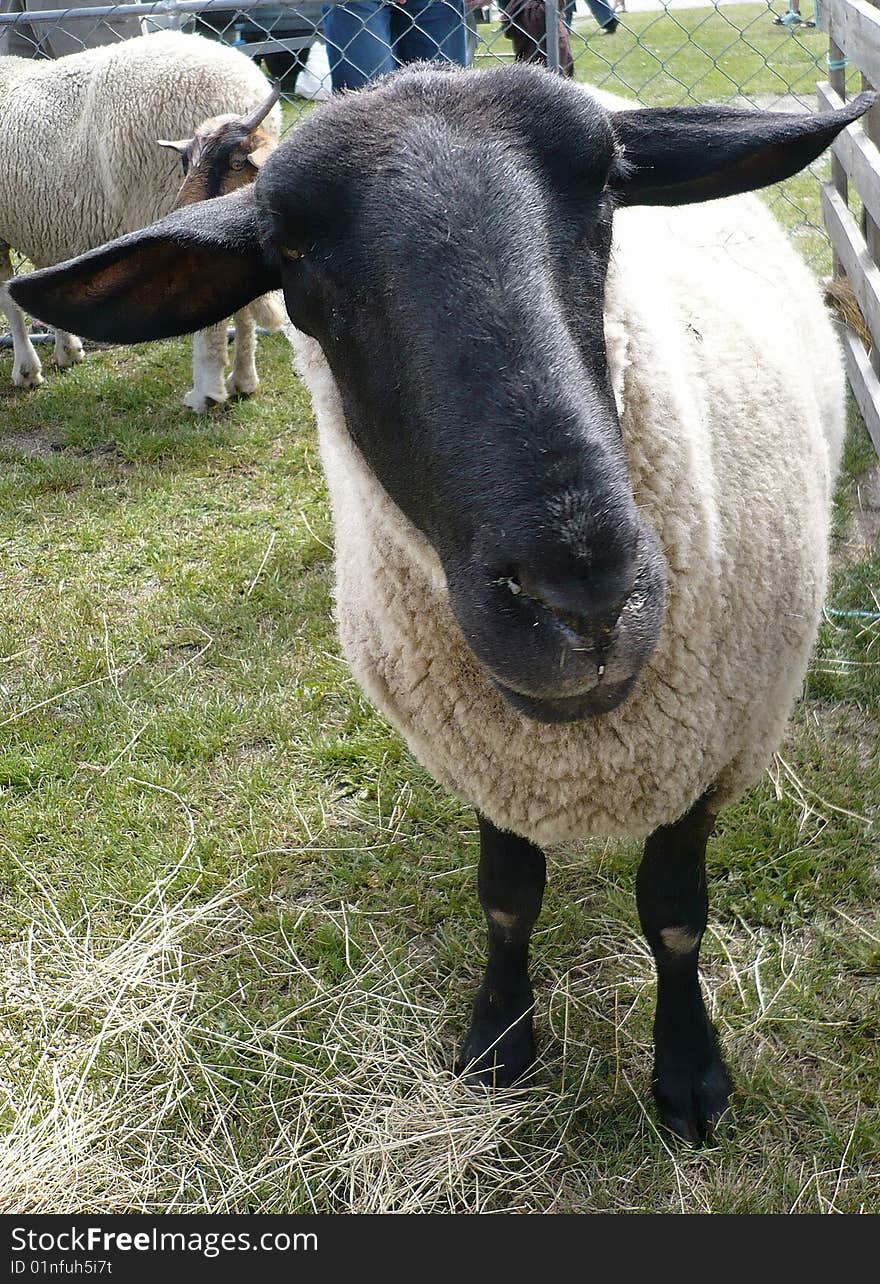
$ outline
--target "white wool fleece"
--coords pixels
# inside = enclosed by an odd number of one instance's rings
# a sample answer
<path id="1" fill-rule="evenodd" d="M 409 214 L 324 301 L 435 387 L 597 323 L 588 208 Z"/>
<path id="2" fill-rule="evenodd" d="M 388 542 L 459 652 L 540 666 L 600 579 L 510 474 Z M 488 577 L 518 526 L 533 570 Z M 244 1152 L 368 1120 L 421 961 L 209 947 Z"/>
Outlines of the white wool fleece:
<path id="1" fill-rule="evenodd" d="M 245 113 L 266 100 L 269 84 L 250 59 L 220 42 L 169 31 L 84 51 L 53 61 L 0 56 L 0 240 L 22 253 L 38 267 L 50 266 L 157 220 L 172 209 L 181 181 L 178 157 L 157 145 L 156 139 L 189 137 L 205 119 L 225 113 Z M 281 111 L 276 105 L 263 127 L 277 138 Z"/>
<path id="2" fill-rule="evenodd" d="M 498 825 L 543 845 L 589 836 L 642 836 L 678 818 L 710 787 L 719 807 L 731 802 L 761 775 L 782 735 L 817 632 L 825 587 L 829 507 L 844 431 L 842 363 L 837 342 L 814 281 L 760 201 L 750 196 L 679 209 L 628 209 L 617 213 L 605 315 L 608 356 L 636 503 L 659 537 L 669 568 L 669 607 L 658 646 L 628 699 L 606 716 L 569 725 L 543 725 L 519 715 L 504 702 L 469 651 L 448 605 L 442 569 L 432 548 L 390 500 L 348 437 L 336 386 L 317 343 L 293 333 L 301 370 L 313 394 L 336 526 L 336 601 L 340 642 L 358 680 L 434 777 Z"/>

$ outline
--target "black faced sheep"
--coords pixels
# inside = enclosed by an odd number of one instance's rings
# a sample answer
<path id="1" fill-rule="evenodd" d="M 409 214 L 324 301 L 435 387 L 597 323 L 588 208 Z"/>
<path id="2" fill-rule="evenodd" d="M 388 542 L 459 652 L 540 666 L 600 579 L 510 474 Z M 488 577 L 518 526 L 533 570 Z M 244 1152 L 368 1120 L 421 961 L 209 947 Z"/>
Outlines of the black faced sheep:
<path id="1" fill-rule="evenodd" d="M 711 107 L 608 110 L 580 85 L 523 65 L 475 73 L 412 68 L 317 112 L 275 152 L 247 191 L 187 209 L 64 266 L 16 281 L 12 294 L 39 316 L 105 340 L 133 341 L 200 328 L 274 287 L 283 287 L 301 370 L 312 391 L 336 521 L 337 607 L 341 644 L 360 682 L 433 775 L 478 810 L 481 841 L 479 891 L 489 927 L 489 961 L 459 1065 L 479 1081 L 506 1085 L 534 1059 L 528 951 L 545 884 L 543 845 L 591 835 L 644 836 L 637 905 L 658 973 L 653 1087 L 662 1122 L 687 1139 L 703 1138 L 726 1107 L 731 1084 L 698 984 L 698 955 L 708 913 L 704 853 L 716 815 L 760 776 L 782 735 L 818 628 L 825 585 L 829 508 L 844 428 L 841 354 L 815 282 L 763 205 L 745 193 L 800 171 L 874 101 L 868 93 L 838 112 L 798 117 Z M 798 334 L 797 347 L 781 349 L 778 334 Z"/>

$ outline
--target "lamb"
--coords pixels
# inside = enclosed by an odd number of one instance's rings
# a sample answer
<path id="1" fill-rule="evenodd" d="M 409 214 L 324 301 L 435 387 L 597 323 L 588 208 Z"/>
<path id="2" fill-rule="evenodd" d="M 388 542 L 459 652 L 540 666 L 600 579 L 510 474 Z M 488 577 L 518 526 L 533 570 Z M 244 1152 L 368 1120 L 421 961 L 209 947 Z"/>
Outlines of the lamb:
<path id="1" fill-rule="evenodd" d="M 0 59 L 0 308 L 7 313 L 14 344 L 13 384 L 32 388 L 43 382 L 41 362 L 30 339 L 25 319 L 2 286 L 14 274 L 9 249 L 15 249 L 40 268 L 68 258 L 107 240 L 150 223 L 173 208 L 180 187 L 177 167 L 155 143 L 159 135 L 172 138 L 191 133 L 207 118 L 230 112 L 251 113 L 265 100 L 270 86 L 251 60 L 219 42 L 168 31 L 70 55 L 53 62 L 7 56 Z M 242 354 L 225 385 L 225 325 L 196 336 L 194 343 L 194 386 L 184 399 L 187 406 L 200 413 L 234 393 L 251 394 L 257 383 L 252 356 L 253 322 L 244 317 Z M 53 357 L 61 369 L 83 360 L 83 347 L 76 335 L 57 329 Z M 274 104 L 263 128 L 274 141 L 280 129 L 280 111 Z M 284 320 L 275 308 L 275 327 Z"/>
<path id="2" fill-rule="evenodd" d="M 573 82 L 524 65 L 474 72 L 409 68 L 314 115 L 270 157 L 252 188 L 184 211 L 78 259 L 14 283 L 14 296 L 41 316 L 103 339 L 130 342 L 193 329 L 281 284 L 301 371 L 313 394 L 336 525 L 336 602 L 340 643 L 360 683 L 434 777 L 477 809 L 480 835 L 479 894 L 488 925 L 488 962 L 457 1067 L 479 1085 L 509 1086 L 535 1058 L 528 951 L 546 880 L 543 846 L 593 835 L 644 837 L 636 901 L 658 974 L 653 1091 L 662 1124 L 691 1143 L 708 1138 L 730 1099 L 731 1079 L 699 988 L 698 957 L 707 918 L 705 848 L 717 814 L 756 781 L 780 739 L 815 640 L 825 587 L 829 506 L 844 431 L 842 359 L 816 285 L 752 190 L 797 173 L 875 101 L 869 92 L 839 111 L 801 117 L 709 107 L 610 110 Z M 798 352 L 779 352 L 779 331 L 799 334 Z M 138 292 L 151 273 L 162 292 Z"/>
<path id="3" fill-rule="evenodd" d="M 245 117 L 227 113 L 202 122 L 192 137 L 176 140 L 158 139 L 158 145 L 178 153 L 183 173 L 183 179 L 174 204 L 176 208 L 236 191 L 255 180 L 260 168 L 277 145 L 277 135 L 264 127 L 264 123 L 280 97 L 280 86 L 276 85 L 265 102 Z M 246 396 L 256 391 L 259 381 L 256 365 L 257 326 L 279 331 L 288 320 L 278 293 L 274 291 L 235 313 L 235 339 L 232 369 L 226 377 L 227 331 L 225 323 L 201 331 L 194 339 L 195 381 L 199 390 L 190 408 L 204 410 L 223 402 L 230 393 Z"/>

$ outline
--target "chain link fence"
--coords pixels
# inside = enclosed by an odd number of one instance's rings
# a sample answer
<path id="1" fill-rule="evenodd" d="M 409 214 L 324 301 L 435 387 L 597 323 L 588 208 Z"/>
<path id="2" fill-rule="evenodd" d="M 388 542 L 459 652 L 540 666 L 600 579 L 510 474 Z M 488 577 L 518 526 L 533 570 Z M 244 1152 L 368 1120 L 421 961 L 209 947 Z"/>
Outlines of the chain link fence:
<path id="1" fill-rule="evenodd" d="M 784 0 L 747 4 L 689 0 L 506 0 L 506 7 L 463 0 L 405 0 L 391 4 L 368 0 L 327 3 L 309 0 L 284 5 L 271 0 L 175 0 L 115 5 L 71 4 L 69 0 L 0 0 L 0 55 L 48 59 L 169 28 L 196 33 L 231 45 L 256 62 L 282 87 L 285 131 L 337 90 L 357 87 L 405 62 L 435 58 L 474 67 L 519 59 L 546 63 L 551 69 L 648 105 L 718 102 L 784 111 L 816 110 L 816 83 L 828 78 L 828 38 L 817 24 L 816 0 Z M 766 192 L 766 198 L 817 274 L 830 271 L 831 255 L 820 212 L 819 180 L 828 176 L 831 162 L 823 158 L 813 168 Z M 0 130 L 5 82 L 0 74 Z M 5 232 L 0 222 L 0 250 Z"/>

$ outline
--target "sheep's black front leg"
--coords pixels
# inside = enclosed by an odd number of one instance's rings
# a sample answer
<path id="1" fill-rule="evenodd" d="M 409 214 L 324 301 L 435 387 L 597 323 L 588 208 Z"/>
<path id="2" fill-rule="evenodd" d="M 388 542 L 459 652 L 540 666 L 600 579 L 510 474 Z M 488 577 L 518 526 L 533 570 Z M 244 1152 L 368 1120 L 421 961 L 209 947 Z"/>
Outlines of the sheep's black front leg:
<path id="1" fill-rule="evenodd" d="M 658 982 L 654 1035 L 655 1051 L 653 1089 L 661 1122 L 684 1139 L 696 1143 L 710 1138 L 713 1124 L 726 1108 L 733 1084 L 720 1052 L 717 1036 L 706 1012 L 698 978 L 698 958 L 708 910 L 704 851 L 715 820 L 705 797 L 675 824 L 659 828 L 648 838 L 637 879 L 638 906 L 642 927 L 655 958 Z"/>
<path id="2" fill-rule="evenodd" d="M 535 1055 L 532 1015 L 533 995 L 528 972 L 529 939 L 541 908 L 546 876 L 544 852 L 525 839 L 500 830 L 478 813 L 481 847 L 478 880 L 479 896 L 488 924 L 488 960 L 484 977 L 476 997 L 471 1027 L 455 1067 L 473 1082 L 496 1087 L 510 1086 L 532 1063 Z"/>

